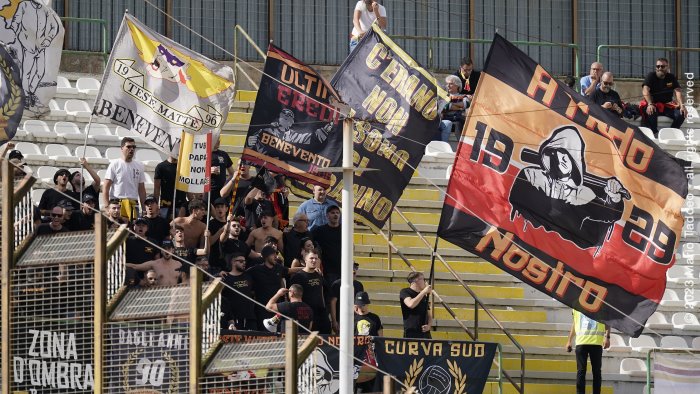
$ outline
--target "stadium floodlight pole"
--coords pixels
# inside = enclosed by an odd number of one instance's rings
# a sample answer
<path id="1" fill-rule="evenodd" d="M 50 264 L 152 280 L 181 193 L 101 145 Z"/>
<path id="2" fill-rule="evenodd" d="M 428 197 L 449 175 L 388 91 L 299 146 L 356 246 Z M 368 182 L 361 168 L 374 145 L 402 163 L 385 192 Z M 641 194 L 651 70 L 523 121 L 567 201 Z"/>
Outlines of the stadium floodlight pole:
<path id="1" fill-rule="evenodd" d="M 341 197 L 341 261 L 340 314 L 339 318 L 340 330 L 339 375 L 340 393 L 352 393 L 354 384 L 353 377 L 354 334 L 353 325 L 353 300 L 354 302 L 352 268 L 354 251 L 353 244 L 354 219 L 353 166 L 352 160 L 354 151 L 352 134 L 353 120 L 346 118 L 343 122 L 343 151 L 342 156 L 343 178 L 343 187 Z"/>

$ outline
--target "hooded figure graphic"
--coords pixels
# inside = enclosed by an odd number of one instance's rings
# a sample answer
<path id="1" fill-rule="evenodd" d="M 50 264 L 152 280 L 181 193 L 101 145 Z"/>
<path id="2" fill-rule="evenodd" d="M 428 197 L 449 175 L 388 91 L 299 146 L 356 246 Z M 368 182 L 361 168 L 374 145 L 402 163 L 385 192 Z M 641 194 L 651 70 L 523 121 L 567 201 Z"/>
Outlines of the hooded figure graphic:
<path id="1" fill-rule="evenodd" d="M 557 232 L 561 237 L 574 243 L 581 248 L 600 247 L 608 237 L 614 223 L 621 218 L 624 206 L 622 195 L 627 192 L 617 178 L 601 178 L 586 173 L 584 154 L 585 148 L 584 143 L 577 129 L 572 126 L 566 126 L 555 130 L 550 138 L 539 147 L 539 166 L 524 167 L 519 173 L 510 192 L 509 201 L 512 207 L 511 220 L 517 215 L 521 215 L 536 228 L 543 227 L 547 230 Z"/>

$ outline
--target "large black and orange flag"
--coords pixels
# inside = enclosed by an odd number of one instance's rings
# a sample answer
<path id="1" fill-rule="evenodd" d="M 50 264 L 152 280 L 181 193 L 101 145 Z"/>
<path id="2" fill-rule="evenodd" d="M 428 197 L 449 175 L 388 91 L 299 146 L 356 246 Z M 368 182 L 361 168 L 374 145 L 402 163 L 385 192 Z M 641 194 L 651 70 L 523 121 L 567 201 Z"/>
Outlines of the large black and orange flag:
<path id="1" fill-rule="evenodd" d="M 665 289 L 667 269 L 674 263 L 675 249 L 681 237 L 683 221 L 680 211 L 687 193 L 687 182 L 682 162 L 663 151 L 640 131 L 557 81 L 542 67 L 502 37 L 495 36 L 461 139 L 449 184 L 438 231 L 440 237 L 480 256 L 546 294 L 580 311 L 591 318 L 635 336 L 640 334 L 647 319 L 656 309 Z"/>
<path id="2" fill-rule="evenodd" d="M 353 124 L 354 149 L 353 162 L 356 167 L 377 169 L 354 175 L 355 200 L 354 205 L 355 220 L 367 225 L 375 231 L 382 228 L 422 159 L 426 145 L 431 141 L 438 129 L 439 121 L 438 106 L 446 94 L 437 84 L 435 78 L 414 60 L 374 24 L 341 66 L 331 82 L 343 101 L 350 107 Z M 333 176 L 328 196 L 338 201 L 342 187 L 342 178 Z M 291 188 L 297 194 L 309 193 L 308 185 L 296 185 Z"/>
<path id="3" fill-rule="evenodd" d="M 326 187 L 330 187 L 330 173 L 317 171 L 322 168 L 339 166 L 342 158 L 342 124 L 339 120 L 341 114 L 331 105 L 338 102 L 338 97 L 333 88 L 314 70 L 289 54 L 270 44 L 268 49 L 264 72 L 258 92 L 242 158 L 256 166 L 263 167 L 301 181 Z"/>

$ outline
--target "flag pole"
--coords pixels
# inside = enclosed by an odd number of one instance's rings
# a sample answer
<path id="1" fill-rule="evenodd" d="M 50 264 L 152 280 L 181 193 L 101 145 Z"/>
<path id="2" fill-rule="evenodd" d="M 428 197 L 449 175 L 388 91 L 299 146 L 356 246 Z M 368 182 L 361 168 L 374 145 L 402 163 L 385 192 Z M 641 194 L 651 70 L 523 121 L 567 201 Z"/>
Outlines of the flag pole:
<path id="1" fill-rule="evenodd" d="M 353 310 L 354 298 L 352 282 L 353 246 L 353 231 L 354 226 L 353 209 L 354 205 L 353 184 L 353 164 L 352 160 L 354 149 L 352 136 L 352 119 L 346 118 L 343 122 L 343 152 L 342 156 L 343 182 L 341 211 L 341 276 L 340 299 L 340 329 L 339 380 L 341 393 L 352 393 L 354 384 L 353 373 L 354 340 L 353 319 Z"/>

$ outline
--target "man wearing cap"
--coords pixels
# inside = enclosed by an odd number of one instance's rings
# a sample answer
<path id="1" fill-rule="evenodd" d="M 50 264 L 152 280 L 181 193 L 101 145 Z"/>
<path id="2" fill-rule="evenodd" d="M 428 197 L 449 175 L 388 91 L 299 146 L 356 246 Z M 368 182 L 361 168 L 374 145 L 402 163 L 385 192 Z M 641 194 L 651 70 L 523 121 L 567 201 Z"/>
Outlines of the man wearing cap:
<path id="1" fill-rule="evenodd" d="M 341 279 L 338 279 L 331 284 L 330 310 L 332 327 L 336 334 L 339 334 L 339 321 L 338 317 L 340 312 L 339 304 L 340 298 Z M 360 281 L 356 280 L 357 272 L 359 268 L 359 264 L 355 262 L 353 264 L 353 294 L 357 294 L 359 292 L 364 291 L 364 286 Z"/>
<path id="2" fill-rule="evenodd" d="M 354 334 L 357 335 L 383 336 L 383 326 L 379 316 L 369 311 L 368 305 L 371 304 L 368 293 L 364 291 L 361 291 L 355 294 L 354 311 L 354 323 L 355 321 Z"/>
<path id="3" fill-rule="evenodd" d="M 153 246 L 154 240 L 146 238 L 146 234 L 148 229 L 148 223 L 145 218 L 139 217 L 134 221 L 133 230 L 135 234 L 129 235 L 125 242 L 125 260 L 127 263 L 138 264 L 153 260 L 159 255 L 159 251 Z M 128 281 L 131 278 L 135 279 L 134 284 L 138 284 L 142 280 L 142 275 L 138 275 L 132 270 L 127 268 L 126 276 Z"/>
<path id="4" fill-rule="evenodd" d="M 186 206 L 186 193 L 179 190 L 175 190 L 177 167 L 177 157 L 168 156 L 168 158 L 156 166 L 154 174 L 154 182 L 153 195 L 156 201 L 160 200 L 160 208 L 159 215 L 166 219 L 172 220 L 173 216 L 173 209 L 176 209 L 175 215 L 179 215 L 178 208 Z M 173 206 L 173 195 L 175 198 L 175 203 Z"/>
<path id="5" fill-rule="evenodd" d="M 206 207 L 203 201 L 198 199 L 194 199 L 188 204 L 189 216 L 175 218 L 172 222 L 172 226 L 181 226 L 185 231 L 185 245 L 188 247 L 193 248 L 202 244 L 203 240 L 203 236 L 206 229 L 206 224 L 202 221 L 206 214 Z"/>
<path id="6" fill-rule="evenodd" d="M 264 211 L 260 217 L 261 226 L 251 231 L 246 241 L 247 245 L 257 252 L 260 252 L 264 246 L 265 240 L 269 235 L 277 239 L 277 250 L 283 250 L 283 232 L 273 227 L 272 226 L 274 216 L 274 212 L 268 211 Z"/>
<path id="7" fill-rule="evenodd" d="M 223 277 L 222 281 L 225 286 L 221 293 L 222 328 L 226 329 L 249 330 L 258 330 L 258 325 L 255 313 L 255 305 L 250 299 L 254 298 L 253 289 L 253 281 L 249 273 L 245 272 L 246 268 L 246 256 L 240 253 L 236 252 L 226 256 L 227 264 L 230 268 L 230 271 L 221 273 Z"/>
<path id="8" fill-rule="evenodd" d="M 36 229 L 36 235 L 42 235 L 53 234 L 63 232 L 67 232 L 70 230 L 65 226 L 63 226 L 64 216 L 64 209 L 57 206 L 50 210 L 50 222 L 39 225 Z"/>
<path id="9" fill-rule="evenodd" d="M 277 251 L 272 246 L 267 246 L 262 249 L 263 264 L 259 264 L 248 268 L 246 272 L 249 274 L 253 281 L 253 290 L 255 294 L 255 299 L 260 303 L 267 303 L 281 287 L 285 287 L 283 281 L 288 273 L 288 269 L 282 265 L 277 263 L 276 257 Z M 256 306 L 256 316 L 259 330 L 265 331 L 263 320 L 267 319 L 273 316 L 271 312 L 264 308 Z"/>
<path id="10" fill-rule="evenodd" d="M 7 157 L 9 161 L 14 167 L 14 174 L 15 178 L 23 177 L 27 173 L 22 169 L 25 167 L 24 158 L 23 154 L 18 150 L 14 149 L 10 151 Z M 4 150 L 12 148 L 15 146 L 13 142 L 8 142 L 5 146 Z M 4 156 L 4 151 L 3 152 L 2 156 Z"/>
<path id="11" fill-rule="evenodd" d="M 341 252 L 341 237 L 340 214 L 340 208 L 334 205 L 327 207 L 326 214 L 328 223 L 324 225 L 315 228 L 312 232 L 312 237 L 319 245 L 323 258 L 323 263 L 324 275 L 328 283 L 332 283 L 336 280 L 340 278 Z"/>
<path id="12" fill-rule="evenodd" d="M 155 271 L 157 276 L 159 285 L 166 286 L 173 286 L 178 284 L 181 276 L 181 271 L 182 263 L 178 260 L 172 258 L 174 250 L 174 244 L 169 240 L 164 240 L 161 245 L 164 250 L 160 259 L 149 261 L 139 264 L 126 263 L 126 267 L 142 272 L 146 272 L 152 269 Z"/>
<path id="13" fill-rule="evenodd" d="M 321 186 L 315 185 L 313 189 L 313 197 L 303 202 L 298 208 L 297 213 L 304 213 L 308 218 L 308 227 L 309 231 L 313 231 L 314 228 L 322 226 L 328 223 L 326 212 L 330 206 L 338 206 L 335 202 L 327 198 L 327 190 Z"/>
<path id="14" fill-rule="evenodd" d="M 91 194 L 84 194 L 83 197 L 81 207 L 79 211 L 73 213 L 68 224 L 71 230 L 76 231 L 90 230 L 94 229 L 95 213 L 95 206 L 96 198 Z"/>
<path id="15" fill-rule="evenodd" d="M 152 193 L 146 197 L 144 204 L 145 208 L 145 213 L 144 218 L 148 225 L 148 229 L 146 233 L 146 236 L 153 239 L 157 245 L 159 244 L 170 235 L 170 225 L 168 220 L 160 216 L 160 210 L 158 204 L 158 200 Z"/>
<path id="16" fill-rule="evenodd" d="M 134 160 L 136 146 L 135 139 L 128 137 L 124 137 L 121 142 L 121 150 L 122 158 L 111 161 L 107 169 L 104 181 L 103 200 L 104 206 L 107 206 L 110 199 L 115 198 L 119 199 L 121 203 L 122 216 L 129 218 L 131 220 L 137 217 L 139 208 L 138 201 L 144 201 L 146 196 L 145 181 L 145 173 L 143 164 Z"/>
<path id="17" fill-rule="evenodd" d="M 48 189 L 43 193 L 39 203 L 39 208 L 42 216 L 46 216 L 50 215 L 53 208 L 62 204 L 65 206 L 69 205 L 75 209 L 78 209 L 78 204 L 73 201 L 73 199 L 78 199 L 75 193 L 67 188 L 69 182 L 70 172 L 66 169 L 58 169 L 53 177 L 55 187 L 51 189 Z"/>
<path id="18" fill-rule="evenodd" d="M 233 176 L 235 172 L 232 161 L 228 153 L 220 149 L 220 138 L 216 138 L 211 154 L 211 195 L 214 198 L 221 197 L 221 191 L 226 183 L 227 177 Z"/>
<path id="19" fill-rule="evenodd" d="M 320 262 L 317 252 L 311 251 L 304 256 L 305 261 L 305 265 L 302 270 L 293 275 L 290 280 L 290 284 L 297 284 L 303 287 L 304 293 L 302 300 L 312 308 L 314 316 L 314 327 L 322 334 L 331 334 L 331 325 L 328 318 L 328 312 L 326 307 L 324 291 L 324 279 L 320 272 L 319 267 Z"/>
<path id="20" fill-rule="evenodd" d="M 70 175 L 69 180 L 72 190 L 76 195 L 80 196 L 82 190 L 82 195 L 92 195 L 94 198 L 94 202 L 99 210 L 99 196 L 101 183 L 101 179 L 98 174 L 88 163 L 86 158 L 82 157 L 79 160 L 81 165 L 88 174 L 92 177 L 93 181 L 91 185 L 86 186 L 84 181 L 83 172 L 79 170 L 75 171 Z"/>

